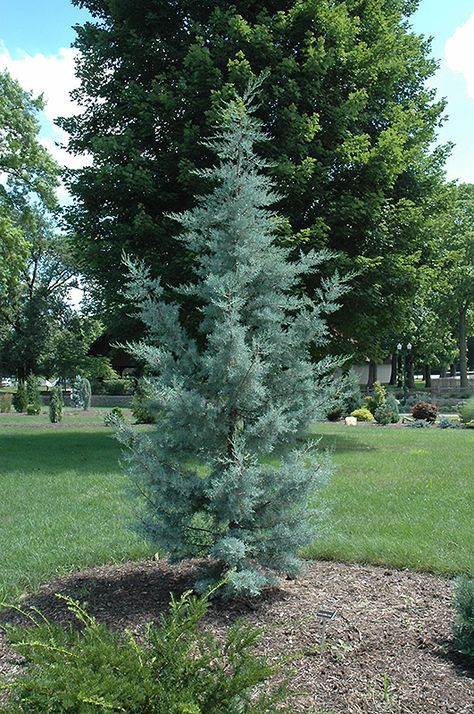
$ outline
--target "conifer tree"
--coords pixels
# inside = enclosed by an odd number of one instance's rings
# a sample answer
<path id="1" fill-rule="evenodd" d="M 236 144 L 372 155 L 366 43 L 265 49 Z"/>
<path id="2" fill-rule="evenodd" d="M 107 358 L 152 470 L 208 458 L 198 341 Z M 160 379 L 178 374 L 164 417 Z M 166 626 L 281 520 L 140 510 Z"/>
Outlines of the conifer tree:
<path id="1" fill-rule="evenodd" d="M 209 567 L 195 586 L 202 591 L 217 578 L 232 570 L 226 594 L 256 595 L 280 573 L 295 575 L 300 569 L 299 549 L 314 538 L 320 518 L 313 507 L 316 490 L 328 479 L 330 464 L 310 446 L 301 450 L 299 440 L 309 420 L 318 418 L 329 406 L 325 391 L 334 362 L 329 359 L 314 364 L 309 350 L 326 342 L 329 336 L 322 315 L 333 311 L 344 288 L 338 277 L 325 281 L 314 302 L 301 289 L 303 276 L 329 257 L 327 252 L 305 254 L 290 263 L 288 249 L 275 245 L 274 238 L 278 220 L 270 208 L 278 198 L 265 174 L 266 166 L 253 147 L 266 139 L 252 106 L 257 83 L 241 98 L 225 105 L 215 137 L 207 144 L 219 157 L 214 168 L 198 171 L 201 178 L 209 181 L 213 191 L 199 198 L 195 209 L 172 217 L 182 225 L 181 238 L 193 249 L 195 281 L 178 289 L 179 297 L 193 298 L 200 307 L 201 321 L 196 335 L 186 328 L 178 303 L 166 302 L 162 283 L 152 278 L 146 266 L 128 261 L 132 279 L 126 294 L 136 302 L 148 334 L 146 341 L 129 346 L 134 355 L 148 364 L 158 424 L 154 433 L 135 433 L 119 422 L 118 435 L 130 449 L 129 467 L 143 504 L 139 528 L 151 542 L 167 552 L 174 562 L 189 557 L 209 556 Z"/>

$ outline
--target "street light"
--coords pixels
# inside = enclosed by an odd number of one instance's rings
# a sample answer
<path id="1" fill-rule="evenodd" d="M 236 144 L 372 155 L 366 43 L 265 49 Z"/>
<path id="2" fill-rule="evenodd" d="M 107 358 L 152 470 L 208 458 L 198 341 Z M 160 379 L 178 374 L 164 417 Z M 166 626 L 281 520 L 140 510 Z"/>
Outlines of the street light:
<path id="1" fill-rule="evenodd" d="M 398 342 L 397 348 L 397 352 L 401 354 L 402 360 L 402 376 L 403 398 L 403 406 L 406 406 L 408 395 L 408 385 L 407 362 L 406 357 L 411 351 L 413 346 L 409 341 L 404 349 L 402 344 Z"/>

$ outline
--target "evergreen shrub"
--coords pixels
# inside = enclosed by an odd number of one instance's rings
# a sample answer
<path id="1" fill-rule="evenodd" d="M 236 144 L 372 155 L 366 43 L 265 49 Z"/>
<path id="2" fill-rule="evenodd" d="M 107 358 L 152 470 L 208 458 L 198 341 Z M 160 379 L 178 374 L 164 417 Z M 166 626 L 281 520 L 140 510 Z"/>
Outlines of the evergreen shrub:
<path id="1" fill-rule="evenodd" d="M 370 422 L 374 420 L 374 416 L 370 410 L 364 407 L 353 411 L 349 416 L 356 417 L 358 421 L 365 422 Z"/>
<path id="2" fill-rule="evenodd" d="M 433 425 L 433 421 L 425 419 L 415 419 L 415 420 L 408 422 L 407 422 L 406 426 L 413 428 L 428 428 L 432 426 Z"/>
<path id="3" fill-rule="evenodd" d="M 115 427 L 117 420 L 123 420 L 124 416 L 123 412 L 119 407 L 115 407 L 104 416 L 104 425 L 109 426 Z"/>
<path id="4" fill-rule="evenodd" d="M 58 423 L 62 421 L 63 413 L 63 396 L 62 391 L 60 387 L 56 387 L 52 392 L 49 405 L 49 418 L 51 423 Z"/>
<path id="5" fill-rule="evenodd" d="M 381 425 L 387 425 L 391 423 L 393 418 L 393 413 L 392 409 L 389 404 L 385 403 L 377 407 L 375 411 L 374 418 L 377 423 Z"/>
<path id="6" fill-rule="evenodd" d="M 425 420 L 434 423 L 436 420 L 438 413 L 438 409 L 437 405 L 433 403 L 429 403 L 425 401 L 419 401 L 412 407 L 411 412 L 415 420 Z"/>
<path id="7" fill-rule="evenodd" d="M 39 404 L 28 404 L 26 408 L 26 413 L 29 415 L 40 415 L 41 411 L 41 405 Z"/>
<path id="8" fill-rule="evenodd" d="M 21 675 L 11 684 L 5 714 L 94 714 L 107 711 L 134 714 L 251 714 L 273 714 L 277 711 L 290 714 L 291 710 L 280 703 L 289 695 L 283 686 L 270 691 L 262 686 L 274 671 L 265 659 L 254 654 L 254 647 L 259 635 L 258 631 L 244 625 L 230 626 L 223 643 L 199 625 L 208 607 L 208 598 L 197 598 L 186 592 L 179 600 L 172 599 L 169 613 L 162 617 L 161 626 L 147 625 L 144 636 L 138 639 L 131 631 L 124 636 L 99 623 L 77 603 L 67 598 L 63 598 L 78 622 L 80 628 L 64 628 L 45 620 L 36 612 L 32 613 L 34 627 L 7 626 L 7 635 L 13 647 L 25 660 Z"/>
<path id="9" fill-rule="evenodd" d="M 446 417 L 441 417 L 438 422 L 438 424 L 439 428 L 444 429 L 458 429 L 462 426 L 461 425 L 459 421 L 452 418 Z"/>
<path id="10" fill-rule="evenodd" d="M 151 386 L 147 380 L 141 379 L 138 383 L 134 392 L 131 407 L 133 416 L 136 424 L 152 424 L 156 423 L 156 417 L 151 408 L 152 396 L 152 391 Z"/>
<path id="11" fill-rule="evenodd" d="M 81 388 L 82 377 L 79 375 L 77 375 L 74 380 L 72 387 L 71 399 L 72 403 L 75 408 L 82 408 L 83 406 L 81 392 L 80 386 Z"/>
<path id="12" fill-rule="evenodd" d="M 454 626 L 454 641 L 456 649 L 462 654 L 468 657 L 474 662 L 474 580 L 464 576 L 457 578 L 455 585 L 454 598 L 454 602 L 456 614 L 456 620 Z"/>
<path id="13" fill-rule="evenodd" d="M 194 279 L 176 292 L 176 302 L 143 264 L 128 262 L 131 280 L 126 296 L 134 302 L 147 330 L 144 341 L 131 347 L 132 354 L 147 367 L 160 426 L 152 432 L 139 432 L 120 426 L 118 435 L 130 450 L 129 467 L 143 509 L 139 523 L 140 531 L 172 560 L 210 556 L 204 562 L 208 567 L 195 586 L 201 592 L 227 572 L 232 572 L 223 594 L 257 596 L 266 585 L 274 584 L 279 574 L 297 575 L 303 564 L 298 554 L 321 530 L 324 509 L 315 494 L 331 474 L 326 458 L 315 451 L 314 444 L 300 448 L 309 420 L 323 419 L 329 410 L 333 373 L 344 360 L 329 358 L 315 364 L 311 355 L 329 340 L 329 331 L 322 316 L 336 310 L 345 287 L 338 276 L 323 278 L 314 302 L 298 290 L 305 276 L 333 256 L 327 252 L 302 254 L 296 261 L 288 248 L 278 243 L 276 229 L 281 223 L 271 208 L 278 199 L 265 172 L 266 164 L 253 149 L 267 138 L 248 104 L 253 88 L 244 100 L 237 98 L 222 110 L 214 138 L 206 144 L 219 156 L 215 167 L 197 172 L 211 191 L 195 201 L 195 208 L 174 218 L 183 229 L 177 240 L 184 241 L 193 257 Z M 198 307 L 192 329 L 182 319 L 183 296 Z"/>
<path id="14" fill-rule="evenodd" d="M 397 423 L 400 418 L 399 409 L 399 405 L 393 393 L 388 393 L 386 399 L 386 404 L 391 412 L 391 423 Z"/>
<path id="15" fill-rule="evenodd" d="M 459 413 L 462 423 L 466 424 L 474 420 L 474 396 L 472 396 L 460 406 Z"/>
<path id="16" fill-rule="evenodd" d="M 28 397 L 26 388 L 23 383 L 19 383 L 16 392 L 13 397 L 12 403 L 16 411 L 20 413 L 26 412 L 28 404 Z"/>
<path id="17" fill-rule="evenodd" d="M 35 375 L 30 374 L 26 381 L 26 387 L 28 402 L 28 404 L 39 405 L 42 403 L 40 389 L 39 380 Z"/>
<path id="18" fill-rule="evenodd" d="M 366 396 L 365 401 L 365 407 L 373 414 L 371 415 L 375 415 L 376 410 L 384 404 L 386 400 L 386 388 L 379 382 L 374 382 L 373 393 Z"/>
<path id="19" fill-rule="evenodd" d="M 86 377 L 82 377 L 80 383 L 78 387 L 79 395 L 79 401 L 82 406 L 83 410 L 89 410 L 91 406 L 91 400 L 92 394 L 90 381 Z"/>
<path id="20" fill-rule="evenodd" d="M 0 413 L 8 413 L 11 411 L 12 401 L 12 395 L 10 394 L 0 394 Z"/>

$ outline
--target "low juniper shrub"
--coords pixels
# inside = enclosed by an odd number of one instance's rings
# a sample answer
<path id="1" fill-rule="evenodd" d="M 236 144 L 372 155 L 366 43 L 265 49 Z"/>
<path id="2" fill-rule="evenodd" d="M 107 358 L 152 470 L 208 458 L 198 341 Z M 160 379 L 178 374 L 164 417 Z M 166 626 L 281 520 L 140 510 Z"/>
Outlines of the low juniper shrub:
<path id="1" fill-rule="evenodd" d="M 441 417 L 438 422 L 438 424 L 439 428 L 444 429 L 459 429 L 461 426 L 460 422 L 454 419 L 447 417 Z"/>
<path id="2" fill-rule="evenodd" d="M 26 411 L 27 415 L 34 415 L 36 416 L 41 414 L 41 405 L 39 404 L 28 404 L 26 408 Z"/>
<path id="3" fill-rule="evenodd" d="M 4 711 L 9 714 L 50 714 L 94 714 L 108 711 L 141 714 L 272 714 L 276 711 L 290 713 L 291 709 L 282 706 L 289 693 L 283 686 L 271 689 L 262 686 L 273 672 L 273 668 L 253 651 L 260 632 L 243 624 L 230 627 L 223 643 L 201 627 L 200 623 L 208 608 L 208 597 L 197 598 L 187 592 L 178 600 L 172 598 L 169 613 L 162 617 L 161 626 L 148 625 L 144 635 L 139 639 L 131 632 L 122 635 L 109 629 L 89 615 L 77 602 L 61 596 L 78 622 L 79 628 L 70 627 L 65 629 L 44 619 L 37 611 L 32 614 L 33 627 L 6 626 L 7 635 L 12 646 L 24 659 L 23 673 L 9 685 L 10 692 Z"/>
<path id="4" fill-rule="evenodd" d="M 412 408 L 411 413 L 415 420 L 425 420 L 434 423 L 438 415 L 438 409 L 437 405 L 433 403 L 429 403 L 425 401 L 418 401 Z"/>
<path id="5" fill-rule="evenodd" d="M 26 388 L 23 383 L 19 383 L 16 392 L 13 397 L 12 402 L 15 410 L 19 413 L 26 412 L 28 404 L 28 397 Z"/>
<path id="6" fill-rule="evenodd" d="M 399 410 L 399 406 L 398 402 L 393 394 L 389 393 L 386 399 L 386 404 L 389 408 L 391 412 L 391 423 L 398 423 L 400 417 Z"/>
<path id="7" fill-rule="evenodd" d="M 433 422 L 426 419 L 415 419 L 415 420 L 407 423 L 407 427 L 408 426 L 412 428 L 430 428 L 433 424 Z"/>
<path id="8" fill-rule="evenodd" d="M 454 596 L 454 602 L 456 614 L 456 618 L 454 626 L 454 643 L 457 650 L 462 654 L 470 658 L 474 662 L 474 579 L 471 579 L 466 576 L 462 576 L 457 579 L 455 583 Z"/>
<path id="9" fill-rule="evenodd" d="M 51 423 L 58 423 L 62 421 L 63 411 L 63 396 L 62 391 L 60 387 L 56 387 L 53 391 L 51 397 L 49 407 L 49 418 Z"/>

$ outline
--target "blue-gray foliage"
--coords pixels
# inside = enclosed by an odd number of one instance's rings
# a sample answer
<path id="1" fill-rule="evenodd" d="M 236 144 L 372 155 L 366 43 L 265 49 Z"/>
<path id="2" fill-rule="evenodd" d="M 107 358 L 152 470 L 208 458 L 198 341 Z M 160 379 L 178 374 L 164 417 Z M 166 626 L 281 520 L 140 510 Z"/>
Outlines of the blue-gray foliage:
<path id="1" fill-rule="evenodd" d="M 310 506 L 316 502 L 316 491 L 330 475 L 329 462 L 311 446 L 300 448 L 307 421 L 316 419 L 328 409 L 325 393 L 338 362 L 330 357 L 316 363 L 311 360 L 310 350 L 328 343 L 328 330 L 322 316 L 335 310 L 345 285 L 338 277 L 321 280 L 321 287 L 313 302 L 299 289 L 304 275 L 315 270 L 331 256 L 326 252 L 310 253 L 290 262 L 289 250 L 274 243 L 279 220 L 270 208 L 278 198 L 265 174 L 265 162 L 255 153 L 254 145 L 267 139 L 249 107 L 250 95 L 226 105 L 216 135 L 207 145 L 217 153 L 218 164 L 198 173 L 213 186 L 210 193 L 198 199 L 195 209 L 174 217 L 182 226 L 181 238 L 194 253 L 195 282 L 179 289 L 176 303 L 167 301 L 160 280 L 152 279 L 145 265 L 127 262 L 132 276 L 127 296 L 133 298 L 147 330 L 147 340 L 129 346 L 136 358 L 147 363 L 158 421 L 155 431 L 139 434 L 118 423 L 119 438 L 130 448 L 129 468 L 142 502 L 141 532 L 175 561 L 190 557 L 208 556 L 209 567 L 196 587 L 200 589 L 232 569 L 226 593 L 256 595 L 280 573 L 297 574 L 301 565 L 297 552 L 314 538 L 321 520 L 319 510 Z M 200 324 L 194 335 L 181 322 L 179 299 L 192 299 L 199 306 Z"/>

